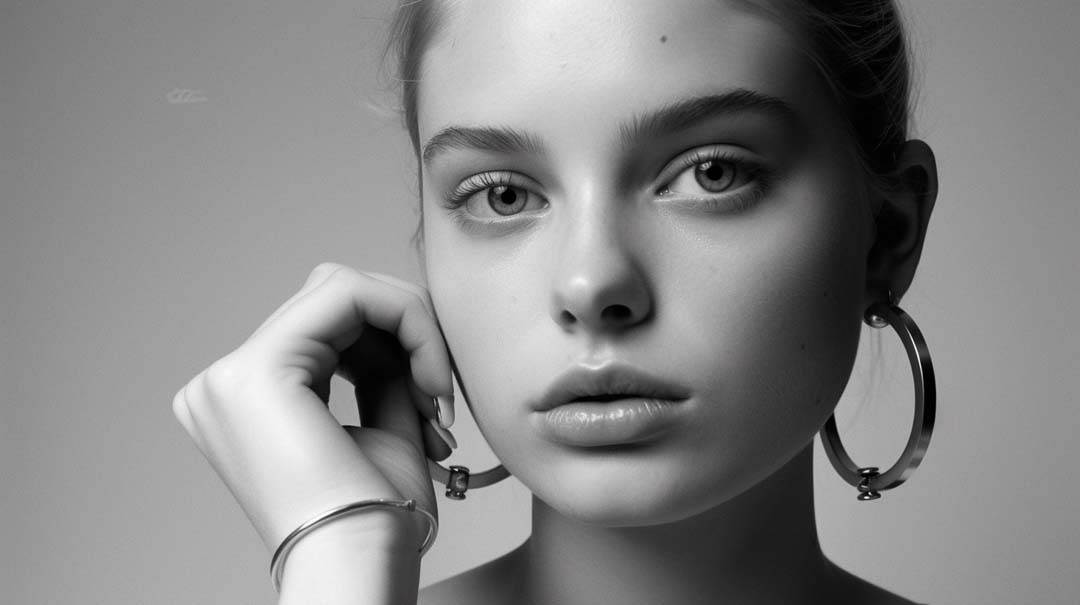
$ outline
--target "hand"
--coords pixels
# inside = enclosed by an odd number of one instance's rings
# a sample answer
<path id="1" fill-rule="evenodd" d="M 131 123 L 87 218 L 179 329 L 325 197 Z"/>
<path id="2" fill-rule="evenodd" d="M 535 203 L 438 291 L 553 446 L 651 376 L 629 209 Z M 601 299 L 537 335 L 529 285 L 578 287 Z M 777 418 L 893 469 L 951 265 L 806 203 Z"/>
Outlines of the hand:
<path id="1" fill-rule="evenodd" d="M 447 457 L 451 451 L 430 420 L 436 417 L 432 396 L 444 398 L 442 413 L 448 425 L 453 419 L 450 359 L 425 288 L 384 275 L 360 272 L 329 262 L 315 268 L 301 290 L 274 312 L 240 347 L 207 367 L 179 391 L 172 402 L 175 415 L 236 498 L 271 552 L 293 529 L 314 516 L 345 503 L 368 498 L 416 499 L 417 505 L 437 515 L 434 492 L 426 464 L 425 451 L 436 461 Z M 416 552 L 428 528 L 421 515 L 373 508 L 324 526 L 360 529 L 376 548 Z M 362 427 L 341 426 L 327 408 L 331 377 L 336 373 L 355 385 Z"/>

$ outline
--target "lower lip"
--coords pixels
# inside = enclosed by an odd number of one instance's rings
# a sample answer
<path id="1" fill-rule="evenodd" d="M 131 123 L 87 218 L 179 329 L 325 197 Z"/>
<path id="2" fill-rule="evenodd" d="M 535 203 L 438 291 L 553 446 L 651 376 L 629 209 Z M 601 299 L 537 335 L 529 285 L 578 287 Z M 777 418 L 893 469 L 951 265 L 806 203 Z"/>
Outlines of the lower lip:
<path id="1" fill-rule="evenodd" d="M 542 427 L 555 440 L 574 446 L 595 447 L 635 443 L 653 438 L 671 427 L 677 418 L 678 402 L 670 400 L 641 398 L 629 398 L 607 402 L 571 402 L 539 414 Z"/>

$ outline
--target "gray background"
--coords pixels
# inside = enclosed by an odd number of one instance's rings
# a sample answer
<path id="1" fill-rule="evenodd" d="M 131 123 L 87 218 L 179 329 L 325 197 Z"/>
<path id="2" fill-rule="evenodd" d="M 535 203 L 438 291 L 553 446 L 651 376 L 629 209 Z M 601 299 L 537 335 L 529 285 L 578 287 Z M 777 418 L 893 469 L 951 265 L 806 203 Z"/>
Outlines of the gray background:
<path id="1" fill-rule="evenodd" d="M 419 271 L 408 241 L 414 226 L 412 167 L 406 137 L 386 108 L 392 100 L 374 72 L 389 2 L 130 1 L 60 2 L 41 0 L 0 6 L 0 277 L 4 563 L 0 600 L 6 603 L 271 603 L 265 549 L 238 507 L 171 414 L 171 396 L 191 376 L 242 341 L 322 260 L 415 278 Z M 1080 561 L 1077 376 L 1080 364 L 1077 323 L 1080 144 L 1080 2 L 907 1 L 923 76 L 916 131 L 937 150 L 942 188 L 919 274 L 904 304 L 926 333 L 939 374 L 940 410 L 934 442 L 912 482 L 867 505 L 818 458 L 816 497 L 825 552 L 847 567 L 913 599 L 935 603 L 1076 603 Z M 839 415 L 858 460 L 883 464 L 900 449 L 910 420 L 910 381 L 894 337 L 867 340 Z M 514 547 L 527 536 L 527 491 L 512 480 L 442 507 L 443 534 L 424 562 L 423 582 L 437 581 Z M 480 467 L 494 460 L 462 413 L 454 461 Z M 347 420 L 349 403 L 339 389 L 333 407 Z"/>

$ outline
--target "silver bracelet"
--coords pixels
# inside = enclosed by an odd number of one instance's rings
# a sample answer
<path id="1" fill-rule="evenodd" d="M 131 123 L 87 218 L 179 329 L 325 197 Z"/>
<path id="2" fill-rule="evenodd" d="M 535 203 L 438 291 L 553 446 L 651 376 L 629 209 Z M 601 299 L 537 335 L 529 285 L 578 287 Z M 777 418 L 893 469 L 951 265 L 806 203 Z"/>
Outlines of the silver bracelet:
<path id="1" fill-rule="evenodd" d="M 432 514 L 416 506 L 415 500 L 397 500 L 379 498 L 358 501 L 329 510 L 305 522 L 290 533 L 282 542 L 276 550 L 271 560 L 270 571 L 273 584 L 275 591 L 280 592 L 281 578 L 285 560 L 297 541 L 324 523 L 369 507 L 382 507 L 397 508 L 419 513 L 427 518 L 429 525 L 427 534 L 419 550 L 421 557 L 425 554 L 434 542 L 438 529 L 438 522 Z"/>

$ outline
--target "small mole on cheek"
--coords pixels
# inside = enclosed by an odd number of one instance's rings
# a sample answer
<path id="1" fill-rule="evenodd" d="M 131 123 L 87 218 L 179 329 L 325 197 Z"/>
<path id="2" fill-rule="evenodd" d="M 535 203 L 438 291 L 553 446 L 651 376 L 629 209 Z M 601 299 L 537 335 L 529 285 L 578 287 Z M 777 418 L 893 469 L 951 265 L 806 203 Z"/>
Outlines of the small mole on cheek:
<path id="1" fill-rule="evenodd" d="M 660 38 L 660 42 L 662 43 L 666 43 L 667 39 L 667 37 L 666 35 L 662 35 Z"/>

